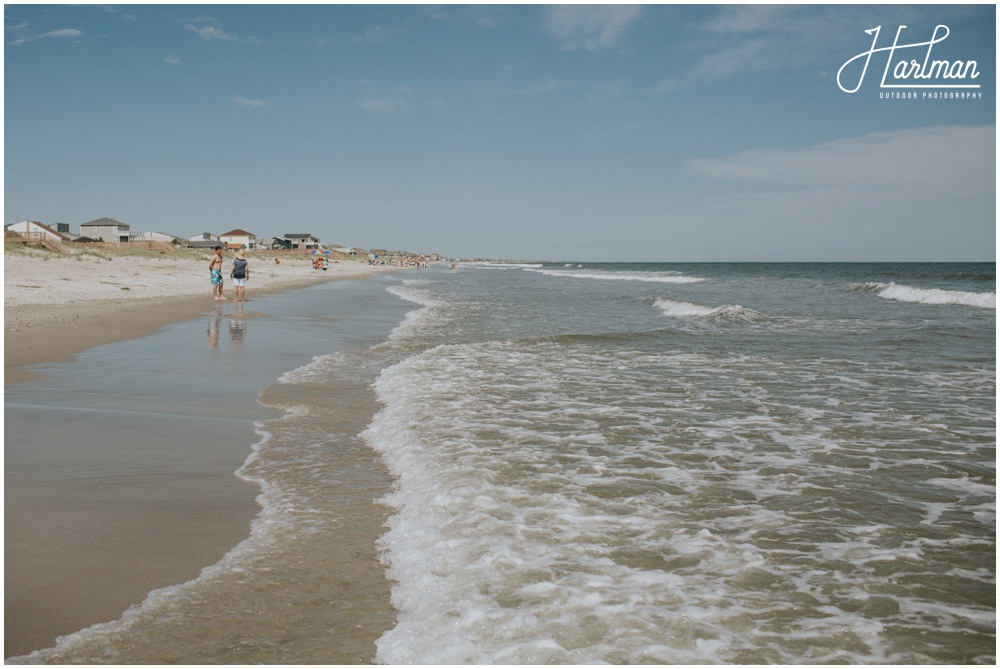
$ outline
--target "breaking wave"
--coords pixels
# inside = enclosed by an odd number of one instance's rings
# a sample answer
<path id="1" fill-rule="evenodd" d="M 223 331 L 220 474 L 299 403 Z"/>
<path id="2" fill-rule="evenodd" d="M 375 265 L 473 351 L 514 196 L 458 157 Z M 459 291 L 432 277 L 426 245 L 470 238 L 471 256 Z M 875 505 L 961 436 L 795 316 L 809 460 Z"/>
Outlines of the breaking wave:
<path id="1" fill-rule="evenodd" d="M 853 284 L 851 288 L 856 291 L 874 293 L 883 298 L 906 302 L 934 305 L 944 305 L 951 304 L 990 309 L 996 309 L 996 297 L 994 292 L 967 292 L 928 288 L 919 288 L 897 284 L 893 282 L 887 283 L 870 282 L 861 284 Z"/>
<path id="2" fill-rule="evenodd" d="M 672 283 L 693 283 L 705 281 L 703 278 L 688 276 L 672 271 L 619 271 L 564 269 L 546 269 L 524 268 L 531 271 L 555 277 L 603 280 L 634 281 Z"/>
<path id="3" fill-rule="evenodd" d="M 739 305 L 725 305 L 713 308 L 686 302 L 676 301 L 664 298 L 655 300 L 655 306 L 661 310 L 664 315 L 676 317 L 711 318 L 725 320 L 756 321 L 763 319 L 763 314 Z"/>

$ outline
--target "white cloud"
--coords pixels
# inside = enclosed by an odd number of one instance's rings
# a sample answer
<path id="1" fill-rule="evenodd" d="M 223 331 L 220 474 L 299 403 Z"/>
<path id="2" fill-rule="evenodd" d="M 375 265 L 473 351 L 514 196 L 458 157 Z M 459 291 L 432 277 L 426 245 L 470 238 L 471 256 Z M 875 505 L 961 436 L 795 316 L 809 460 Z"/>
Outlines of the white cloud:
<path id="1" fill-rule="evenodd" d="M 690 166 L 695 172 L 717 178 L 803 188 L 882 189 L 917 191 L 927 196 L 976 195 L 995 191 L 995 126 L 938 126 L 918 129 L 874 133 L 858 137 L 840 139 L 802 148 L 749 150 L 719 159 L 703 159 L 691 161 Z"/>
<path id="2" fill-rule="evenodd" d="M 690 161 L 692 171 L 728 183 L 703 193 L 697 212 L 690 217 L 704 227 L 718 230 L 719 247 L 745 257 L 829 260 L 942 260 L 980 258 L 991 253 L 995 243 L 996 168 L 995 164 L 996 128 L 992 125 L 975 127 L 945 126 L 869 134 L 800 148 L 752 150 L 720 158 Z"/>
<path id="3" fill-rule="evenodd" d="M 503 23 L 503 15 L 508 8 L 502 5 L 428 5 L 423 8 L 424 15 L 434 20 L 449 20 L 462 25 L 470 25 L 484 29 L 495 29 Z"/>
<path id="4" fill-rule="evenodd" d="M 197 34 L 202 39 L 206 41 L 220 40 L 227 41 L 233 41 L 237 39 L 236 37 L 229 35 L 222 30 L 212 25 L 197 26 L 192 24 L 187 24 L 185 28 Z"/>
<path id="5" fill-rule="evenodd" d="M 167 55 L 163 57 L 164 63 L 172 65 L 177 65 L 181 62 L 179 58 L 173 55 Z"/>
<path id="6" fill-rule="evenodd" d="M 629 27 L 640 17 L 641 7 L 632 5 L 558 5 L 548 9 L 546 20 L 546 29 L 562 50 L 575 50 L 582 49 L 595 51 L 601 48 L 615 46 L 623 39 Z"/>
<path id="7" fill-rule="evenodd" d="M 244 98 L 239 96 L 235 96 L 231 99 L 234 103 L 242 106 L 257 107 L 263 107 L 268 104 L 266 101 L 258 99 L 252 99 Z"/>
<path id="8" fill-rule="evenodd" d="M 82 31 L 75 29 L 59 29 L 42 34 L 26 36 L 10 42 L 8 46 L 15 46 L 40 39 L 51 38 L 66 38 L 79 37 L 83 35 Z"/>
<path id="9" fill-rule="evenodd" d="M 847 37 L 858 32 L 858 26 L 869 26 L 867 15 L 875 11 L 867 7 L 775 5 L 734 5 L 718 7 L 712 17 L 700 24 L 692 26 L 693 40 L 681 46 L 680 53 L 692 55 L 693 61 L 683 59 L 684 67 L 664 79 L 656 89 L 662 92 L 675 90 L 691 85 L 751 73 L 775 70 L 787 70 L 791 67 L 807 67 L 813 70 L 838 67 L 839 62 L 834 55 Z"/>

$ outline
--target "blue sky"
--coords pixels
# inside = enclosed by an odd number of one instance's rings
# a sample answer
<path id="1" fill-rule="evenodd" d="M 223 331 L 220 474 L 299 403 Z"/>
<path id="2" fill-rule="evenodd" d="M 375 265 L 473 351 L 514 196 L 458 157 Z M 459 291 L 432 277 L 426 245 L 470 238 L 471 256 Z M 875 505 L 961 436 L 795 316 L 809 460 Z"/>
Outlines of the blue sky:
<path id="1" fill-rule="evenodd" d="M 135 5 L 81 6 L 5 4 L 5 225 L 28 219 L 78 225 L 107 215 L 138 229 L 181 235 L 243 228 L 261 237 L 305 232 L 330 243 L 489 258 L 613 261 L 687 261 L 996 260 L 996 5 L 845 6 L 627 5 Z M 842 64 L 872 48 L 871 28 L 882 26 L 876 48 L 888 47 L 903 24 L 899 45 L 930 41 L 938 24 L 948 26 L 948 38 L 933 45 L 933 60 L 977 61 L 978 78 L 933 79 L 935 84 L 979 84 L 980 99 L 887 98 L 880 85 L 889 55 L 876 51 L 862 80 L 859 59 L 838 77 Z M 927 46 L 896 52 L 896 59 L 924 61 Z M 902 89 L 921 97 L 928 89 Z"/>

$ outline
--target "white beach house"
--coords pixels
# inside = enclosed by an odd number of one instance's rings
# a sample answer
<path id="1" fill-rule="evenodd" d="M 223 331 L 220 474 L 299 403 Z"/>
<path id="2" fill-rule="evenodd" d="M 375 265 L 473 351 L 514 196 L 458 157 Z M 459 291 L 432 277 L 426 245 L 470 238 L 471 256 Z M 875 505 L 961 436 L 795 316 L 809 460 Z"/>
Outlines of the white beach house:
<path id="1" fill-rule="evenodd" d="M 4 227 L 5 233 L 15 233 L 20 237 L 24 239 L 37 240 L 46 240 L 58 243 L 72 241 L 72 236 L 68 234 L 68 225 L 66 231 L 61 231 L 36 221 L 23 221 L 18 223 L 8 225 Z"/>
<path id="2" fill-rule="evenodd" d="M 243 248 L 247 250 L 257 250 L 257 237 L 253 234 L 241 229 L 235 229 L 219 236 L 220 241 L 224 244 L 227 249 L 234 249 Z"/>

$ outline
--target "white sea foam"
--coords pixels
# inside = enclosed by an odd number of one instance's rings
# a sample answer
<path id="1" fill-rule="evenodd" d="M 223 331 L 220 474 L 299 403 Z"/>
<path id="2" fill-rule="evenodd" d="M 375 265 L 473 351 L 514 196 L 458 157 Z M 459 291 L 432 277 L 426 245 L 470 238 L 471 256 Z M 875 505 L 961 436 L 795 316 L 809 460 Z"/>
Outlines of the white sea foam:
<path id="1" fill-rule="evenodd" d="M 897 284 L 893 282 L 887 283 L 870 282 L 852 285 L 852 289 L 861 292 L 873 292 L 884 298 L 898 301 L 934 305 L 947 305 L 951 304 L 990 309 L 996 309 L 996 297 L 994 292 L 977 292 L 955 291 L 931 288 L 920 288 Z"/>
<path id="2" fill-rule="evenodd" d="M 703 282 L 703 278 L 689 276 L 673 271 L 620 271 L 568 269 L 537 269 L 529 268 L 526 270 L 554 277 L 601 280 L 622 281 L 636 281 L 662 283 L 676 283 L 681 284 Z"/>
<path id="3" fill-rule="evenodd" d="M 311 363 L 284 373 L 276 381 L 282 384 L 297 384 L 312 381 L 321 381 L 327 377 L 329 366 L 341 366 L 346 364 L 346 358 L 341 352 L 313 357 Z"/>
<path id="4" fill-rule="evenodd" d="M 407 313 L 403 320 L 390 334 L 386 343 L 391 346 L 405 339 L 409 333 L 420 329 L 426 322 L 429 317 L 429 307 L 443 306 L 444 302 L 435 298 L 429 291 L 418 288 L 424 282 L 420 280 L 405 280 L 402 285 L 389 286 L 386 291 L 407 301 L 420 305 L 420 308 Z"/>
<path id="5" fill-rule="evenodd" d="M 942 379 L 898 369 L 885 371 L 844 361 L 804 361 L 779 373 L 756 358 L 643 353 L 551 344 L 507 343 L 438 346 L 384 371 L 376 385 L 385 407 L 364 434 L 398 478 L 397 490 L 385 500 L 397 509 L 383 541 L 400 623 L 378 641 L 379 661 L 434 663 L 795 663 L 797 645 L 809 644 L 812 661 L 906 664 L 921 657 L 886 641 L 886 624 L 933 630 L 932 621 L 895 619 L 898 611 L 918 610 L 920 597 L 905 591 L 877 597 L 885 565 L 921 563 L 928 547 L 917 540 L 895 547 L 892 527 L 868 523 L 852 527 L 833 511 L 846 502 L 894 506 L 918 524 L 947 522 L 951 513 L 976 514 L 974 503 L 989 487 L 940 479 L 935 466 L 899 446 L 900 435 L 947 427 L 917 416 L 899 414 L 885 396 L 887 379 L 905 388 L 910 402 L 938 393 Z M 906 494 L 907 479 L 923 468 L 942 491 L 932 508 L 915 504 Z M 871 488 L 873 470 L 907 471 L 897 484 Z M 954 607 L 950 626 L 979 613 L 975 607 Z M 842 585 L 830 589 L 830 569 L 843 573 Z M 795 626 L 765 624 L 788 616 Z M 916 496 L 927 488 L 916 480 Z"/>
<path id="6" fill-rule="evenodd" d="M 542 264 L 522 263 L 511 262 L 509 263 L 491 262 L 479 262 L 477 263 L 463 263 L 463 265 L 499 269 L 518 269 L 539 268 L 544 266 Z"/>
<path id="7" fill-rule="evenodd" d="M 757 320 L 763 317 L 760 313 L 739 305 L 725 305 L 718 307 L 708 307 L 691 303 L 661 298 L 656 300 L 655 305 L 662 311 L 664 315 L 677 317 L 712 318 L 720 318 L 728 320 Z"/>

